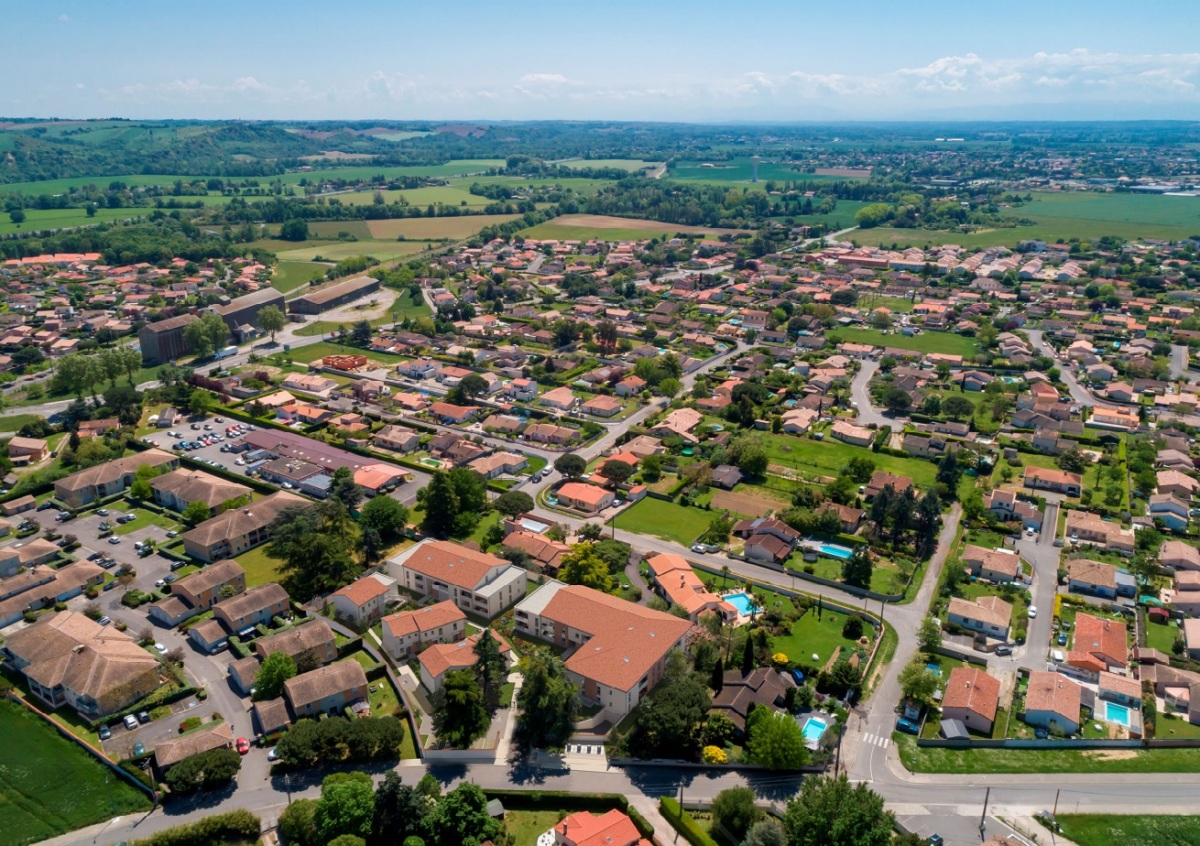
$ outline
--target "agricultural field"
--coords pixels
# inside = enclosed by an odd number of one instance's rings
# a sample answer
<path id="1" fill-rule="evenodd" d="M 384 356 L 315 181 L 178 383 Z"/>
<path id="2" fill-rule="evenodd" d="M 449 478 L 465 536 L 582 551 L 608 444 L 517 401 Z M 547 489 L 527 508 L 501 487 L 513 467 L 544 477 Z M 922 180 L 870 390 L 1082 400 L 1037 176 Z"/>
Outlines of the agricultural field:
<path id="1" fill-rule="evenodd" d="M 296 261 L 309 262 L 321 260 L 334 261 L 353 256 L 365 255 L 384 261 L 389 261 L 420 252 L 430 246 L 427 242 L 421 241 L 368 240 L 353 242 L 322 242 L 312 246 L 298 246 L 291 243 L 290 248 L 275 253 L 279 261 Z"/>
<path id="2" fill-rule="evenodd" d="M 17 703 L 4 700 L 0 702 L 0 736 L 5 738 L 5 763 L 0 765 L 0 829 L 5 843 L 22 844 L 43 840 L 120 815 L 148 809 L 151 805 L 148 797 L 112 773 L 102 764 Z"/>
<path id="3" fill-rule="evenodd" d="M 19 224 L 13 223 L 7 214 L 0 214 L 0 235 L 4 235 L 93 225 L 105 222 L 131 219 L 150 214 L 154 210 L 149 208 L 126 208 L 114 209 L 102 208 L 97 210 L 94 216 L 89 218 L 83 208 L 40 210 L 32 209 L 26 210 L 26 220 Z"/>
<path id="4" fill-rule="evenodd" d="M 951 333 L 938 331 L 925 331 L 915 336 L 907 336 L 897 333 L 884 335 L 882 330 L 859 328 L 836 329 L 830 333 L 832 343 L 851 342 L 913 350 L 928 353 L 939 353 L 953 355 L 971 356 L 978 353 L 978 345 L 975 339 Z"/>
<path id="5" fill-rule="evenodd" d="M 472 194 L 464 188 L 445 186 L 431 186 L 407 190 L 383 190 L 379 191 L 387 203 L 395 203 L 405 201 L 414 206 L 442 205 L 472 207 L 482 207 L 494 201 L 486 197 Z M 366 190 L 347 193 L 327 195 L 330 199 L 335 199 L 343 205 L 373 205 L 376 192 L 372 190 Z"/>
<path id="6" fill-rule="evenodd" d="M 598 215 L 575 214 L 559 216 L 548 222 L 523 230 L 520 234 L 528 238 L 570 240 L 646 240 L 660 235 L 697 234 L 714 238 L 722 234 L 739 235 L 743 230 L 690 226 L 640 219 Z"/>
<path id="7" fill-rule="evenodd" d="M 439 217 L 407 218 L 372 221 L 367 222 L 368 229 L 372 237 L 376 239 L 394 241 L 398 238 L 435 240 L 440 239 L 463 239 L 475 234 L 485 227 L 497 225 L 516 219 L 519 215 L 470 215 Z"/>
<path id="8" fill-rule="evenodd" d="M 856 226 L 855 216 L 858 211 L 868 204 L 862 201 L 846 200 L 839 200 L 834 211 L 824 214 L 776 216 L 769 219 L 783 223 L 790 220 L 794 226 L 826 225 L 836 231 Z"/>
<path id="9" fill-rule="evenodd" d="M 725 161 L 684 161 L 675 163 L 669 170 L 665 178 L 682 181 L 713 182 L 744 182 L 749 183 L 752 177 L 752 163 L 748 157 Z M 802 172 L 783 162 L 765 160 L 759 163 L 758 176 L 760 184 L 768 180 L 783 181 L 832 181 L 858 179 L 858 177 L 851 177 L 820 175 Z M 714 167 L 703 167 L 710 163 Z"/>
<path id="10" fill-rule="evenodd" d="M 359 240 L 371 240 L 372 237 L 366 220 L 337 220 L 333 221 L 315 221 L 307 223 L 311 240 L 330 239 L 338 239 L 341 233 L 345 233 Z"/>
<path id="11" fill-rule="evenodd" d="M 479 160 L 453 160 L 440 165 L 406 166 L 353 166 L 341 168 L 315 169 L 311 171 L 289 173 L 271 179 L 277 179 L 286 184 L 298 185 L 303 179 L 308 184 L 329 180 L 348 180 L 371 179 L 378 176 L 389 178 L 408 176 L 439 177 L 461 177 L 476 173 L 481 173 L 492 168 L 503 167 L 505 163 L 502 159 L 481 159 Z"/>
<path id="12" fill-rule="evenodd" d="M 570 169 L 599 168 L 618 169 L 633 172 L 656 167 L 662 163 L 631 159 L 577 159 L 558 163 Z"/>
<path id="13" fill-rule="evenodd" d="M 271 283 L 272 287 L 285 294 L 296 289 L 310 281 L 315 276 L 322 276 L 329 266 L 321 263 L 309 262 L 285 261 L 277 264 L 273 270 Z"/>

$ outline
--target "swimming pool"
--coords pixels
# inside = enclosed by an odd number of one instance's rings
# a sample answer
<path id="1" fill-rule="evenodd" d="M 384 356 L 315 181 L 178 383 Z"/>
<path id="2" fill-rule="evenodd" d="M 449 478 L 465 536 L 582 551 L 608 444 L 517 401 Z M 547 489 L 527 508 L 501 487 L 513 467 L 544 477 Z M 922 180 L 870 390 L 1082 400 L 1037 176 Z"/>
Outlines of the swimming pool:
<path id="1" fill-rule="evenodd" d="M 1105 701 L 1104 716 L 1105 720 L 1128 728 L 1131 724 L 1129 708 L 1110 701 Z"/>
<path id="2" fill-rule="evenodd" d="M 810 743 L 814 743 L 818 741 L 827 728 L 827 724 L 823 720 L 815 718 L 809 718 L 805 723 L 802 730 L 803 735 L 806 741 Z"/>
<path id="3" fill-rule="evenodd" d="M 941 677 L 941 668 L 939 664 L 933 663 L 931 662 L 926 665 L 927 670 L 935 677 Z"/>
<path id="4" fill-rule="evenodd" d="M 844 546 L 833 544 L 820 544 L 817 550 L 826 555 L 835 558 L 846 560 L 853 557 L 853 550 Z"/>
<path id="5" fill-rule="evenodd" d="M 748 616 L 757 613 L 761 610 L 747 593 L 742 592 L 727 595 L 722 598 L 735 607 L 741 615 Z"/>

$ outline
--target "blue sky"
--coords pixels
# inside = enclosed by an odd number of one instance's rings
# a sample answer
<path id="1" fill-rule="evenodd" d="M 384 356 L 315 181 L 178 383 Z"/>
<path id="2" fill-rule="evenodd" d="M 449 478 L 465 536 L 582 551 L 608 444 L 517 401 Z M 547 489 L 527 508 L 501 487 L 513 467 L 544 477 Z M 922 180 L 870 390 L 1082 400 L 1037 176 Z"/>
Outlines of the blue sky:
<path id="1" fill-rule="evenodd" d="M 624 0 L 499 3 L 488 0 L 227 2 L 61 2 L 5 3 L 0 113 L 7 116 L 290 119 L 601 119 L 691 121 L 799 121 L 808 120 L 1200 118 L 1200 1 L 1154 0 L 1141 4 L 1103 0 L 1010 0 L 1004 3 L 860 0 L 851 3 Z"/>

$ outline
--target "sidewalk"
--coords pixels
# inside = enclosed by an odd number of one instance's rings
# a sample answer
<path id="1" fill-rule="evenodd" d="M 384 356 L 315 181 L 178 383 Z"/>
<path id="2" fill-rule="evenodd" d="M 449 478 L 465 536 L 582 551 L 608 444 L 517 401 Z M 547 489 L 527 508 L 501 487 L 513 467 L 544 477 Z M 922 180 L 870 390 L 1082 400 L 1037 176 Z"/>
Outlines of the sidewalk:
<path id="1" fill-rule="evenodd" d="M 501 710 L 504 722 L 496 748 L 495 757 L 495 763 L 499 765 L 507 764 L 510 756 L 512 747 L 512 739 L 515 731 L 516 717 L 516 702 L 524 677 L 518 672 L 510 672 L 505 681 L 515 684 L 510 706 Z"/>

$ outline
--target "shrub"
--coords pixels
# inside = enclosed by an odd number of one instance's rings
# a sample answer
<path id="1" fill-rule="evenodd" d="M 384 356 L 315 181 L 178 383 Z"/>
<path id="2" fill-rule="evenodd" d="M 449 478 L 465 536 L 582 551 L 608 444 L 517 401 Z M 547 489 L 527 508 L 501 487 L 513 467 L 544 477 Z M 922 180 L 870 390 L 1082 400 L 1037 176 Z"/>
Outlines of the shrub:
<path id="1" fill-rule="evenodd" d="M 715 746 L 705 746 L 702 751 L 702 758 L 705 763 L 712 764 L 724 764 L 728 763 L 728 755 L 722 748 Z"/>
<path id="2" fill-rule="evenodd" d="M 856 615 L 851 615 L 847 617 L 842 630 L 842 637 L 852 640 L 856 640 L 863 635 L 864 625 L 862 619 Z"/>
<path id="3" fill-rule="evenodd" d="M 161 831 L 144 840 L 134 841 L 133 846 L 209 846 L 209 844 L 227 842 L 257 842 L 260 835 L 261 827 L 259 818 L 243 808 L 226 813 L 202 818 L 192 823 L 178 826 Z"/>

